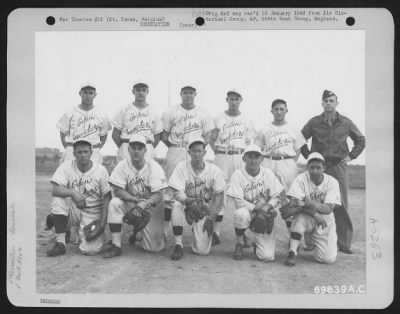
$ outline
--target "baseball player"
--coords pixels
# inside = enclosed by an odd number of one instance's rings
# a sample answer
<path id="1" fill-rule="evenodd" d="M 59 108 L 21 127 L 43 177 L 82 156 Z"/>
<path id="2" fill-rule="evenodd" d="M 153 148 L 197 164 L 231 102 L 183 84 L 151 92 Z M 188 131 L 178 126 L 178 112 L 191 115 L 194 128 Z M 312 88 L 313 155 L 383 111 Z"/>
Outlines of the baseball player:
<path id="1" fill-rule="evenodd" d="M 254 138 L 255 134 L 255 131 L 251 122 L 240 112 L 239 108 L 242 101 L 242 96 L 237 90 L 229 90 L 227 94 L 226 100 L 228 104 L 228 109 L 216 117 L 214 121 L 216 127 L 213 131 L 211 137 L 210 144 L 215 154 L 214 162 L 223 172 L 228 183 L 233 172 L 243 166 L 242 154 L 246 146 L 250 144 Z M 213 245 L 220 244 L 220 225 L 222 221 L 226 206 L 226 198 L 224 198 L 224 203 L 221 211 L 218 215 L 216 220 L 215 229 L 213 236 Z"/>
<path id="2" fill-rule="evenodd" d="M 338 180 L 340 188 L 342 205 L 335 207 L 334 213 L 336 222 L 338 241 L 338 246 L 340 251 L 347 254 L 352 254 L 351 244 L 353 232 L 353 226 L 348 211 L 347 182 L 347 163 L 356 158 L 361 154 L 365 147 L 365 137 L 350 119 L 338 113 L 336 110 L 338 103 L 337 95 L 331 91 L 325 90 L 322 96 L 322 105 L 324 112 L 320 115 L 316 116 L 309 120 L 302 130 L 303 135 L 307 140 L 312 137 L 311 152 L 318 152 L 324 156 L 325 160 L 325 172 Z M 301 150 L 303 156 L 307 159 L 310 153 L 308 146 L 304 145 Z M 350 152 L 347 142 L 348 136 L 353 141 L 354 145 Z"/>
<path id="3" fill-rule="evenodd" d="M 128 150 L 130 157 L 122 160 L 115 168 L 111 174 L 109 182 L 113 188 L 116 197 L 111 200 L 107 220 L 109 224 L 112 238 L 112 244 L 105 252 L 103 257 L 110 258 L 121 255 L 121 233 L 124 216 L 129 212 L 140 218 L 144 215 L 144 211 L 150 213 L 150 221 L 138 235 L 144 250 L 152 252 L 160 252 L 165 246 L 165 239 L 163 235 L 163 219 L 164 215 L 163 198 L 162 190 L 168 187 L 167 181 L 164 173 L 161 167 L 156 161 L 145 158 L 147 147 L 147 142 L 145 137 L 140 134 L 133 134 L 130 139 Z M 134 233 L 129 240 L 132 245 L 137 239 L 134 229 Z"/>
<path id="4" fill-rule="evenodd" d="M 312 232 L 312 240 L 315 246 L 314 255 L 315 259 L 321 263 L 334 263 L 337 255 L 337 239 L 335 219 L 333 212 L 334 206 L 340 206 L 341 202 L 339 184 L 337 180 L 331 176 L 324 173 L 325 167 L 325 158 L 320 154 L 315 152 L 310 154 L 307 163 L 307 171 L 297 176 L 291 186 L 287 194 L 291 200 L 287 210 L 292 211 L 289 215 L 294 215 L 294 219 L 291 228 L 290 246 L 288 257 L 284 264 L 294 267 L 298 244 L 305 232 Z M 281 207 L 282 213 L 285 213 L 285 207 Z"/>
<path id="5" fill-rule="evenodd" d="M 276 210 L 280 205 L 280 195 L 284 188 L 271 170 L 261 166 L 263 158 L 263 154 L 260 147 L 254 143 L 246 147 L 243 156 L 245 166 L 235 171 L 232 176 L 227 189 L 227 195 L 231 200 L 234 205 L 233 221 L 236 237 L 236 244 L 233 258 L 240 261 L 243 257 L 243 235 L 248 228 L 255 222 L 257 224 L 265 218 L 269 220 L 276 215 Z M 269 232 L 259 231 L 259 228 L 253 229 L 255 240 L 255 254 L 257 258 L 263 261 L 273 261 L 275 257 L 275 231 L 273 225 Z M 271 224 L 271 221 L 266 223 Z"/>
<path id="6" fill-rule="evenodd" d="M 73 143 L 73 153 L 76 160 L 68 160 L 59 166 L 51 180 L 52 188 L 52 195 L 56 197 L 51 210 L 56 234 L 56 244 L 46 252 L 48 256 L 56 256 L 65 254 L 65 239 L 67 224 L 67 217 L 73 209 L 76 213 L 79 224 L 79 233 L 81 238 L 81 242 L 79 248 L 82 253 L 88 255 L 93 255 L 99 253 L 103 247 L 103 233 L 107 220 L 107 213 L 108 207 L 111 197 L 111 189 L 108 183 L 108 173 L 104 166 L 90 159 L 93 152 L 92 147 L 90 142 L 85 140 L 79 140 Z M 84 227 L 96 220 L 98 223 L 92 240 L 86 239 L 83 233 Z"/>
<path id="7" fill-rule="evenodd" d="M 90 84 L 83 84 L 78 94 L 81 96 L 81 104 L 72 108 L 61 117 L 57 123 L 57 127 L 60 131 L 61 142 L 65 149 L 65 151 L 60 161 L 60 164 L 67 160 L 74 160 L 73 150 L 72 147 L 74 142 L 80 139 L 84 139 L 90 142 L 93 150 L 92 159 L 98 163 L 102 164 L 102 157 L 100 151 L 106 141 L 108 132 L 111 128 L 111 126 L 107 116 L 97 109 L 94 105 L 94 100 L 97 95 L 95 87 Z"/>
<path id="8" fill-rule="evenodd" d="M 181 90 L 182 103 L 169 109 L 162 116 L 163 131 L 161 135 L 161 139 L 168 148 L 166 159 L 166 166 L 165 170 L 168 181 L 177 164 L 181 161 L 190 159 L 187 150 L 188 143 L 194 138 L 203 137 L 207 143 L 214 128 L 214 123 L 210 116 L 203 110 L 195 105 L 194 101 L 196 96 L 196 88 L 189 86 L 184 86 Z M 170 189 L 165 195 L 165 219 L 164 232 L 166 236 L 171 220 L 171 214 L 173 202 L 173 192 Z"/>
<path id="9" fill-rule="evenodd" d="M 206 143 L 202 138 L 196 138 L 189 141 L 188 151 L 191 158 L 191 161 L 184 160 L 179 163 L 173 172 L 169 181 L 169 186 L 173 191 L 176 202 L 173 203 L 172 214 L 172 218 L 173 232 L 175 240 L 175 247 L 171 259 L 176 260 L 182 259 L 183 253 L 183 245 L 182 241 L 183 229 L 186 220 L 192 226 L 193 234 L 193 241 L 191 247 L 193 252 L 200 255 L 207 255 L 211 251 L 213 227 L 217 216 L 222 206 L 226 182 L 222 171 L 216 166 L 208 162 L 204 161 Z M 202 211 L 198 214 L 194 211 Z"/>
<path id="10" fill-rule="evenodd" d="M 81 104 L 72 108 L 61 117 L 57 123 L 57 127 L 60 131 L 60 138 L 65 150 L 60 160 L 60 164 L 68 160 L 74 160 L 73 147 L 73 143 L 80 139 L 85 139 L 91 143 L 93 152 L 91 159 L 97 163 L 102 164 L 102 157 L 100 150 L 106 142 L 108 132 L 111 128 L 110 122 L 105 114 L 104 114 L 94 106 L 94 100 L 97 95 L 95 87 L 91 83 L 82 84 L 79 94 L 81 98 Z M 75 212 L 75 206 L 70 212 L 68 231 L 72 242 L 79 243 L 79 237 L 76 230 L 79 229 L 79 212 Z M 60 200 L 53 198 L 51 207 L 57 206 Z"/>
<path id="11" fill-rule="evenodd" d="M 133 85 L 132 93 L 134 94 L 134 102 L 124 107 L 116 114 L 112 120 L 113 127 L 112 137 L 118 148 L 117 158 L 117 162 L 130 157 L 128 150 L 129 142 L 130 137 L 134 134 L 142 134 L 146 139 L 146 143 L 147 149 L 146 158 L 154 159 L 155 153 L 154 149 L 158 144 L 162 130 L 162 123 L 161 118 L 157 112 L 150 107 L 146 100 L 147 96 L 149 92 L 149 88 L 147 84 L 142 82 L 138 82 Z"/>
<path id="12" fill-rule="evenodd" d="M 296 162 L 300 154 L 300 148 L 307 143 L 300 131 L 286 121 L 286 115 L 288 111 L 286 101 L 282 99 L 275 99 L 271 105 L 271 112 L 274 119 L 258 132 L 255 142 L 262 147 L 265 157 L 261 165 L 272 170 L 287 191 L 298 173 L 298 170 Z M 306 235 L 306 245 L 305 250 L 312 250 L 311 240 Z M 291 222 L 291 217 L 286 220 L 287 229 L 290 230 Z"/>

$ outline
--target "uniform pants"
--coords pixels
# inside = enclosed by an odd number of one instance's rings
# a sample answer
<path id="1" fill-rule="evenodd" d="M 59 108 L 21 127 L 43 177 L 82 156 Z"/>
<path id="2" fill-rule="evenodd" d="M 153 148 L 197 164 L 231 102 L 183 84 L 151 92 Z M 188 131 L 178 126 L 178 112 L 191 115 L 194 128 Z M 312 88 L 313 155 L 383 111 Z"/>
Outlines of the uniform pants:
<path id="1" fill-rule="evenodd" d="M 201 255 L 207 255 L 210 253 L 212 244 L 212 236 L 209 237 L 207 232 L 203 230 L 204 223 L 207 217 L 205 217 L 198 222 L 193 222 L 192 226 L 193 236 L 193 240 L 191 244 L 192 251 L 196 254 Z M 175 201 L 172 207 L 172 214 L 171 219 L 173 227 L 182 227 L 187 223 L 185 218 L 184 207 L 181 202 Z"/>
<path id="2" fill-rule="evenodd" d="M 327 223 L 327 227 L 323 228 L 321 227 L 317 227 L 315 221 L 311 216 L 301 213 L 296 215 L 292 223 L 291 231 L 299 234 L 303 236 L 305 232 L 312 232 L 312 236 L 313 244 L 315 245 L 314 256 L 317 261 L 321 263 L 325 263 L 329 264 L 335 262 L 337 254 L 337 239 L 335 222 L 334 218 L 329 215 L 321 215 L 324 216 L 328 216 L 330 219 L 325 219 Z M 292 238 L 290 244 L 290 248 L 296 255 L 297 251 L 297 245 L 293 243 Z"/>
<path id="3" fill-rule="evenodd" d="M 335 206 L 334 212 L 336 223 L 336 228 L 338 239 L 338 244 L 339 248 L 346 248 L 350 249 L 353 233 L 353 227 L 351 219 L 348 213 L 348 196 L 347 169 L 347 165 L 341 163 L 334 165 L 326 162 L 326 168 L 324 172 L 334 177 L 339 183 L 341 198 L 342 202 L 342 206 Z"/>
<path id="4" fill-rule="evenodd" d="M 55 197 L 53 200 L 53 205 L 51 210 L 52 214 L 59 215 L 69 216 L 71 223 L 75 226 L 79 226 L 79 234 L 81 241 L 79 248 L 82 253 L 86 255 L 93 255 L 97 254 L 102 250 L 104 241 L 104 233 L 97 238 L 89 242 L 87 242 L 84 236 L 83 229 L 85 226 L 96 220 L 101 219 L 101 212 L 99 211 L 95 212 L 88 209 L 78 209 L 73 201 L 69 198 L 65 198 Z"/>
<path id="5" fill-rule="evenodd" d="M 165 241 L 163 229 L 164 213 L 164 206 L 162 201 L 156 206 L 150 208 L 151 218 L 149 222 L 146 226 L 141 232 L 142 237 L 142 246 L 145 251 L 153 252 L 156 253 L 161 251 L 165 246 Z M 124 214 L 128 212 L 131 208 L 127 206 L 125 202 L 118 198 L 113 198 L 109 204 L 108 217 L 107 222 L 113 224 L 122 224 Z"/>
<path id="6" fill-rule="evenodd" d="M 273 261 L 275 258 L 275 226 L 271 234 L 266 234 L 254 233 L 256 248 L 256 255 L 259 260 L 264 261 Z M 235 210 L 233 217 L 233 223 L 235 228 L 240 229 L 248 229 L 250 225 L 251 219 L 251 214 L 249 210 L 245 208 L 239 208 Z"/>

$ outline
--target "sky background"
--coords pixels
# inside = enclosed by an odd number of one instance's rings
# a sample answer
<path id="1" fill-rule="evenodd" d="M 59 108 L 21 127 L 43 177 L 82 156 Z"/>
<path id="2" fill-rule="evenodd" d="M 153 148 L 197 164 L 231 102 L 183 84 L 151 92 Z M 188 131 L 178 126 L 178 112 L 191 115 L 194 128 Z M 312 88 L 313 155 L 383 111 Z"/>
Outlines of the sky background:
<path id="1" fill-rule="evenodd" d="M 180 103 L 180 88 L 184 85 L 194 85 L 197 89 L 196 104 L 207 110 L 213 117 L 227 108 L 226 91 L 233 88 L 241 92 L 243 96 L 241 111 L 247 114 L 257 129 L 273 120 L 270 110 L 271 102 L 277 98 L 286 99 L 288 106 L 287 120 L 300 129 L 312 117 L 322 112 L 321 97 L 324 89 L 333 90 L 338 96 L 339 104 L 337 110 L 351 119 L 365 135 L 365 36 L 363 31 L 301 30 L 199 31 L 184 31 L 56 32 L 36 32 L 35 104 L 36 108 L 36 147 L 54 147 L 63 150 L 56 124 L 63 113 L 80 103 L 79 89 L 82 83 L 89 82 L 96 86 L 98 95 L 93 103 L 111 118 L 122 108 L 133 101 L 132 84 L 139 79 L 149 83 L 150 89 L 147 101 L 161 113 L 169 107 Z M 106 143 L 102 150 L 103 155 L 116 155 L 117 148 L 112 140 L 110 132 Z M 161 142 L 157 149 L 158 156 L 162 157 L 167 149 Z M 365 151 L 364 153 L 352 164 L 365 164 Z"/>

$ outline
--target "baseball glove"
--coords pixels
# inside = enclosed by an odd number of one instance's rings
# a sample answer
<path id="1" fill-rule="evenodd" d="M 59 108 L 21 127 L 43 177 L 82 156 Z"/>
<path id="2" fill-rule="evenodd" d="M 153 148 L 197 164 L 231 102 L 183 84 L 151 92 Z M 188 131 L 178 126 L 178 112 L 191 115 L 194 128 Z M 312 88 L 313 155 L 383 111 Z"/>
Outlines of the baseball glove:
<path id="1" fill-rule="evenodd" d="M 87 225 L 83 228 L 83 231 L 86 241 L 91 241 L 95 239 L 99 236 L 101 235 L 104 230 L 104 229 L 101 225 L 101 224 L 100 220 L 96 220 Z"/>
<path id="2" fill-rule="evenodd" d="M 274 211 L 269 211 L 269 212 L 262 210 L 255 210 L 254 216 L 250 223 L 250 230 L 256 233 L 258 233 L 265 234 L 263 233 L 271 234 L 274 224 L 274 220 L 276 216 L 276 212 Z"/>
<path id="3" fill-rule="evenodd" d="M 185 202 L 185 218 L 189 225 L 192 225 L 193 222 L 198 222 L 203 218 L 209 214 L 208 206 L 207 205 L 204 201 L 200 200 L 190 200 L 190 199 Z"/>
<path id="4" fill-rule="evenodd" d="M 288 204 L 284 206 L 283 206 L 279 209 L 281 214 L 282 219 L 286 220 L 287 219 L 297 214 L 302 211 L 302 208 L 298 206 L 293 206 L 289 204 Z"/>
<path id="5" fill-rule="evenodd" d="M 208 217 L 207 217 L 204 222 L 203 228 L 203 232 L 207 231 L 208 237 L 210 237 L 212 236 L 214 227 L 213 220 Z"/>
<path id="6" fill-rule="evenodd" d="M 127 224 L 132 225 L 134 229 L 135 234 L 145 228 L 148 223 L 149 223 L 151 216 L 150 212 L 147 211 L 137 206 L 135 206 L 135 207 L 126 213 L 123 217 L 123 222 Z"/>

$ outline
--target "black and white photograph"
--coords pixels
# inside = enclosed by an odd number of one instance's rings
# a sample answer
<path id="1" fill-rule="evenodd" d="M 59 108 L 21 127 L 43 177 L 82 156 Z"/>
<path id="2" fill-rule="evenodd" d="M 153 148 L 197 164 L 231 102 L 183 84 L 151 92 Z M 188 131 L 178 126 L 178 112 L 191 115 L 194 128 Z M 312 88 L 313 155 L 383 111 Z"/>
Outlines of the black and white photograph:
<path id="1" fill-rule="evenodd" d="M 29 285 L 40 298 L 41 306 L 62 305 L 63 296 L 78 295 L 102 298 L 114 306 L 113 297 L 145 296 L 148 306 L 159 306 L 150 299 L 154 294 L 163 296 L 163 306 L 209 306 L 206 296 L 211 295 L 215 306 L 218 294 L 233 300 L 217 307 L 245 307 L 236 296 L 282 300 L 280 305 L 272 302 L 273 307 L 292 307 L 283 301 L 284 295 L 321 297 L 315 305 L 335 308 L 338 304 L 322 302 L 331 295 L 354 296 L 354 300 L 369 293 L 367 261 L 382 259 L 376 234 L 370 231 L 381 229 L 383 222 L 367 211 L 368 169 L 377 166 L 365 157 L 378 139 L 369 137 L 367 115 L 373 115 L 366 99 L 370 96 L 367 67 L 370 43 L 366 30 L 328 26 L 318 29 L 314 15 L 324 14 L 324 10 L 266 9 L 222 9 L 182 11 L 184 18 L 200 16 L 205 24 L 169 26 L 169 13 L 150 9 L 144 13 L 99 11 L 94 14 L 59 9 L 55 15 L 55 29 L 35 31 L 34 38 L 32 102 L 33 111 L 34 181 L 28 186 L 34 189 L 34 200 L 30 212 L 33 222 L 30 230 L 33 278 Z M 253 27 L 254 21 L 266 21 L 273 16 L 290 18 L 299 27 Z M 23 248 L 9 246 L 9 263 L 18 263 Z M 144 18 L 153 28 L 126 27 L 126 22 Z M 13 200 L 10 212 L 20 231 L 24 224 L 14 217 L 19 200 Z M 114 18 L 123 30 L 104 26 L 96 28 L 96 19 L 99 26 Z M 177 301 L 165 302 L 169 295 L 188 300 L 182 305 Z M 202 305 L 191 301 L 193 295 L 205 296 Z M 314 27 L 303 28 L 301 18 L 309 18 Z M 18 284 L 17 275 L 8 275 L 8 285 Z M 146 304 L 142 301 L 123 304 L 133 307 Z M 170 14 L 179 21 L 179 9 Z M 212 23 L 222 20 L 230 23 L 216 26 Z M 339 19 L 341 14 L 332 9 L 331 13 Z M 348 299 L 353 308 L 362 306 Z"/>

